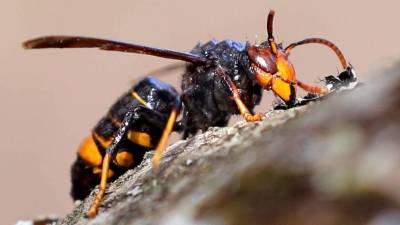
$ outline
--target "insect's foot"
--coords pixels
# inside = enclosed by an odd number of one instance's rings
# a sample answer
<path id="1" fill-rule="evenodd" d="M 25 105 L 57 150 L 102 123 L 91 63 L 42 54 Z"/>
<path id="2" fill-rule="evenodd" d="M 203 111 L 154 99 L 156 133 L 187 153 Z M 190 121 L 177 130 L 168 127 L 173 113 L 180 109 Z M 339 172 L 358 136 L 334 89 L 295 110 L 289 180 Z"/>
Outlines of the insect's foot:
<path id="1" fill-rule="evenodd" d="M 105 190 L 105 183 L 101 183 L 99 189 L 99 190 L 96 195 L 93 201 L 91 206 L 88 211 L 86 215 L 90 218 L 94 218 L 97 215 L 100 204 L 104 196 Z"/>
<path id="2" fill-rule="evenodd" d="M 260 121 L 262 120 L 262 116 L 264 116 L 260 113 L 256 113 L 253 115 L 249 113 L 245 113 L 244 116 L 245 120 L 248 122 L 255 122 Z"/>
<path id="3" fill-rule="evenodd" d="M 97 214 L 97 209 L 93 207 L 91 207 L 88 211 L 86 215 L 86 216 L 90 218 L 94 218 Z"/>
<path id="4" fill-rule="evenodd" d="M 152 168 L 153 172 L 157 173 L 159 170 L 160 163 L 161 159 L 161 155 L 159 155 L 155 154 L 152 159 Z"/>

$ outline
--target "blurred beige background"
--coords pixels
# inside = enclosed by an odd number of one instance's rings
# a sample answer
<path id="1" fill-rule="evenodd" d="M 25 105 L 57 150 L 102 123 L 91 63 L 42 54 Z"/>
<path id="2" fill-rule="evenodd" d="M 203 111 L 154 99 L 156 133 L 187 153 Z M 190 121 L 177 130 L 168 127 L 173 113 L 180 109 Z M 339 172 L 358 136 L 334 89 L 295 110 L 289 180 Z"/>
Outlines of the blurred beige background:
<path id="1" fill-rule="evenodd" d="M 175 62 L 148 56 L 83 49 L 63 50 L 44 50 L 28 51 L 21 48 L 21 41 L 42 35 L 57 34 L 76 34 L 114 39 L 185 51 L 189 51 L 197 42 L 204 42 L 212 38 L 222 39 L 228 38 L 251 42 L 264 40 L 266 33 L 266 17 L 268 10 L 273 8 L 277 11 L 275 23 L 275 37 L 286 44 L 308 37 L 324 37 L 336 43 L 343 51 L 347 58 L 356 68 L 361 79 L 366 79 L 366 73 L 391 64 L 400 54 L 400 32 L 397 27 L 400 18 L 398 11 L 400 4 L 396 0 L 366 1 L 338 0 L 334 1 L 286 1 L 282 0 L 270 1 L 210 1 L 157 0 L 111 1 L 90 0 L 82 1 L 62 1 L 46 0 L 32 1 L 15 0 L 2 2 L 0 13 L 1 34 L 0 71 L 0 100 L 1 104 L 0 119 L 0 146 L 2 158 L 0 169 L 2 175 L 0 197 L 0 224 L 12 224 L 18 219 L 28 218 L 43 214 L 63 215 L 74 207 L 69 196 L 69 170 L 78 145 L 117 97 L 129 88 L 137 78 L 155 69 Z M 339 64 L 331 51 L 319 46 L 309 46 L 296 49 L 291 56 L 299 77 L 306 81 L 314 83 L 323 75 L 335 73 Z M 161 76 L 164 81 L 172 82 L 179 88 L 180 74 Z M 259 109 L 266 111 L 269 103 Z"/>

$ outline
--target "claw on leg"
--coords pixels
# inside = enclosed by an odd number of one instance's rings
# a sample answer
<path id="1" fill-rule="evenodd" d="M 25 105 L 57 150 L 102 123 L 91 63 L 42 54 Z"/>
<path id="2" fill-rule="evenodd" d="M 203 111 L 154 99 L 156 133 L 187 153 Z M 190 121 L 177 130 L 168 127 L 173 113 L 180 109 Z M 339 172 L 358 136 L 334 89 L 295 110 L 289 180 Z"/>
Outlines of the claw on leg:
<path id="1" fill-rule="evenodd" d="M 243 116 L 247 122 L 254 122 L 261 121 L 262 117 L 262 114 L 260 113 L 255 113 L 253 116 L 252 114 L 247 112 L 248 113 L 244 113 Z"/>

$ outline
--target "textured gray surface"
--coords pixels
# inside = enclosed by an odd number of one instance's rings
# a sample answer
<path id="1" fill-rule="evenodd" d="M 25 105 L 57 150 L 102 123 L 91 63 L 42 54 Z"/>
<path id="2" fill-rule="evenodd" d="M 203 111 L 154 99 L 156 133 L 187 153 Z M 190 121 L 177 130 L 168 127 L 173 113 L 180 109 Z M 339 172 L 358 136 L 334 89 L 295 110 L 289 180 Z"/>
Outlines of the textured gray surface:
<path id="1" fill-rule="evenodd" d="M 380 79 L 362 86 L 348 93 L 341 93 L 320 102 L 289 110 L 268 112 L 262 122 L 256 123 L 239 122 L 232 127 L 215 128 L 186 141 L 180 141 L 169 147 L 163 159 L 160 172 L 156 174 L 151 171 L 150 162 L 151 154 L 147 155 L 145 161 L 136 169 L 129 171 L 109 186 L 98 216 L 93 219 L 83 218 L 83 214 L 89 207 L 93 194 L 60 222 L 64 224 L 244 224 L 368 224 L 375 225 L 392 224 L 400 215 L 399 203 L 400 199 L 400 73 L 398 66 L 390 71 L 384 71 Z"/>

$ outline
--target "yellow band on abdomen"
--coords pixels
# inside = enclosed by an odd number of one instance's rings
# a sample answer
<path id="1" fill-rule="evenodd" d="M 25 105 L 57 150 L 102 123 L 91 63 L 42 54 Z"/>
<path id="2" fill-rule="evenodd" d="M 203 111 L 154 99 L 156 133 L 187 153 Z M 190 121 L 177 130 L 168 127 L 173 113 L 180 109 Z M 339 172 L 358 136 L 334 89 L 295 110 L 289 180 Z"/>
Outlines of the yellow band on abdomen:
<path id="1" fill-rule="evenodd" d="M 148 133 L 144 132 L 137 131 L 131 130 L 130 130 L 127 135 L 128 139 L 134 143 L 145 147 L 150 148 L 152 147 L 151 141 L 151 137 Z"/>
<path id="2" fill-rule="evenodd" d="M 102 157 L 92 136 L 91 134 L 90 136 L 85 139 L 80 146 L 78 152 L 79 156 L 87 165 L 92 167 L 99 166 L 101 165 L 102 161 Z"/>

